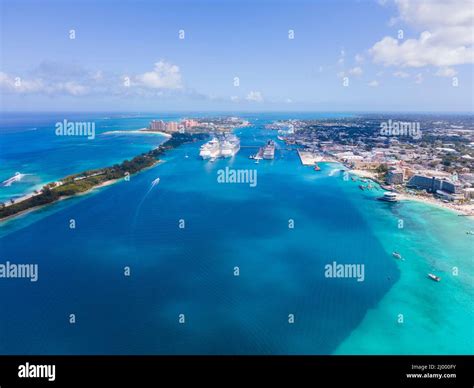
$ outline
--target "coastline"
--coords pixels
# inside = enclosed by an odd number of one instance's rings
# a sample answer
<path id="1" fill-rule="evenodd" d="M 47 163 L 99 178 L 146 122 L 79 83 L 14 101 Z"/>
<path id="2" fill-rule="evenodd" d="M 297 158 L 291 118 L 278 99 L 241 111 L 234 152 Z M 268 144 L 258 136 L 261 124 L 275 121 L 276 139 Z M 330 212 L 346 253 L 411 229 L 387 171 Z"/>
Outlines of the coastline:
<path id="1" fill-rule="evenodd" d="M 397 195 L 400 201 L 415 201 L 419 202 L 439 208 L 450 211 L 462 216 L 474 216 L 474 204 L 460 205 L 452 203 L 446 203 L 436 199 L 432 197 L 410 194 L 405 192 L 397 192 Z M 380 185 L 380 183 L 377 178 L 377 174 L 374 172 L 363 170 L 356 170 L 349 170 L 349 172 L 361 178 L 371 179 L 372 180 Z"/>
<path id="2" fill-rule="evenodd" d="M 159 131 L 155 131 L 149 130 L 145 128 L 140 128 L 142 129 L 134 130 L 119 130 L 109 131 L 101 133 L 101 135 L 122 134 L 150 134 L 159 135 L 163 136 L 167 138 L 171 138 L 173 136 L 169 134 L 164 132 Z"/>
<path id="3" fill-rule="evenodd" d="M 6 217 L 0 219 L 0 225 L 16 218 L 17 217 L 27 215 L 27 214 L 58 203 L 64 200 L 76 198 L 84 195 L 91 194 L 95 190 L 109 186 L 114 185 L 125 178 L 118 178 L 106 181 L 105 181 L 93 187 L 86 191 L 73 194 L 73 195 L 59 197 L 56 201 L 33 207 L 24 210 Z M 138 174 L 154 167 L 162 162 L 161 160 L 157 160 L 154 164 L 141 170 L 134 175 Z M 25 200 L 30 198 L 34 195 L 26 195 Z"/>
<path id="4" fill-rule="evenodd" d="M 167 151 L 179 147 L 181 144 L 208 136 L 206 133 L 188 134 L 174 133 L 164 142 L 157 147 L 145 153 L 136 156 L 131 160 L 125 160 L 121 164 L 83 172 L 62 178 L 59 185 L 55 182 L 45 185 L 42 191 L 37 195 L 30 196 L 25 200 L 13 203 L 17 208 L 9 212 L 9 207 L 4 207 L 0 209 L 0 221 L 10 220 L 18 215 L 43 206 L 52 204 L 63 199 L 73 197 L 76 195 L 88 192 L 96 188 L 103 187 L 123 178 L 128 175 L 134 175 L 148 168 L 153 167 L 161 161 L 159 157 Z M 108 174 L 108 178 L 112 179 L 96 182 L 96 176 L 104 174 Z M 81 183 L 75 183 L 79 179 Z M 30 201 L 30 203 L 24 203 Z"/>
<path id="5" fill-rule="evenodd" d="M 442 202 L 434 198 L 430 197 L 419 196 L 411 194 L 405 193 L 398 193 L 397 196 L 402 201 L 415 201 L 419 202 L 453 212 L 459 215 L 464 216 L 474 216 L 474 204 L 462 205 L 457 205 L 455 204 Z"/>

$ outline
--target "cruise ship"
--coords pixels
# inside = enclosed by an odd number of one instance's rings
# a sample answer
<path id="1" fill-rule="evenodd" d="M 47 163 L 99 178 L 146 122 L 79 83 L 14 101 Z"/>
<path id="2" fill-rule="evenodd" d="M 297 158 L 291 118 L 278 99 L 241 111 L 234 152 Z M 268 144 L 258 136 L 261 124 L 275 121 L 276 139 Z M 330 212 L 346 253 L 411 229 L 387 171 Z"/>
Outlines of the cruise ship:
<path id="1" fill-rule="evenodd" d="M 227 135 L 222 141 L 220 147 L 220 152 L 221 156 L 225 158 L 234 156 L 240 149 L 240 141 L 238 137 L 234 135 Z"/>
<path id="2" fill-rule="evenodd" d="M 209 159 L 216 158 L 220 156 L 220 144 L 218 139 L 217 138 L 213 138 L 208 142 L 201 146 L 199 155 L 204 159 Z"/>
<path id="3" fill-rule="evenodd" d="M 266 145 L 263 149 L 263 159 L 274 159 L 275 147 L 275 143 L 273 140 L 269 140 Z"/>

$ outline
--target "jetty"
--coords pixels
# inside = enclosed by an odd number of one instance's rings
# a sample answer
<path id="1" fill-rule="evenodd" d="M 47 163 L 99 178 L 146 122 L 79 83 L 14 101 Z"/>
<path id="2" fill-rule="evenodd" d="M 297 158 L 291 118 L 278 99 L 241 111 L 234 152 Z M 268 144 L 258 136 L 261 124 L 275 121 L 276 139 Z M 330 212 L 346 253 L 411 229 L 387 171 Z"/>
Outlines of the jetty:
<path id="1" fill-rule="evenodd" d="M 306 150 L 298 149 L 297 150 L 302 165 L 307 166 L 315 166 L 317 163 L 322 162 L 336 162 L 333 158 L 326 156 L 316 152 Z"/>

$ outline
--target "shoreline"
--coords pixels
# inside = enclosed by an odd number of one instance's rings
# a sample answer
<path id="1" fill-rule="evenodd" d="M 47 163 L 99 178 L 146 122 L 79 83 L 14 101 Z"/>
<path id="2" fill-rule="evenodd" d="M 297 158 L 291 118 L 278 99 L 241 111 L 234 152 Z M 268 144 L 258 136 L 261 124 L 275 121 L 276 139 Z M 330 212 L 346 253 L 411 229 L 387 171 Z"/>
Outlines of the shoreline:
<path id="1" fill-rule="evenodd" d="M 450 211 L 462 216 L 474 216 L 474 204 L 461 205 L 452 203 L 446 203 L 429 196 L 424 196 L 411 194 L 404 192 L 396 192 L 398 197 L 400 201 L 415 201 L 423 203 L 427 205 L 434 206 L 441 209 Z M 371 179 L 375 182 L 380 185 L 381 184 L 378 180 L 375 172 L 368 171 L 364 170 L 356 170 L 347 170 L 351 173 L 361 178 Z"/>
<path id="2" fill-rule="evenodd" d="M 414 201 L 422 203 L 436 207 L 441 209 L 450 211 L 460 216 L 474 216 L 474 204 L 462 205 L 458 205 L 450 203 L 445 203 L 438 200 L 432 197 L 428 197 L 420 196 L 415 195 L 406 193 L 397 193 L 397 195 L 401 201 Z"/>
<path id="3" fill-rule="evenodd" d="M 125 160 L 120 164 L 92 170 L 88 170 L 62 178 L 59 185 L 54 182 L 45 185 L 39 195 L 30 197 L 22 201 L 14 203 L 15 208 L 6 207 L 0 208 L 0 223 L 6 220 L 10 220 L 20 214 L 24 214 L 32 209 L 36 209 L 46 205 L 50 205 L 65 198 L 69 198 L 89 192 L 97 188 L 107 186 L 127 176 L 131 176 L 153 167 L 162 161 L 161 156 L 185 143 L 193 142 L 207 138 L 209 135 L 206 133 L 196 133 L 192 134 L 174 133 L 157 147 L 147 152 L 138 155 L 129 160 Z M 108 181 L 96 176 L 107 174 L 104 178 L 109 178 Z M 78 184 L 76 180 L 82 180 Z"/>
<path id="4" fill-rule="evenodd" d="M 93 187 L 86 191 L 67 196 L 63 196 L 59 197 L 56 201 L 33 207 L 24 210 L 6 217 L 0 219 L 0 226 L 5 222 L 13 220 L 17 217 L 27 215 L 27 214 L 58 203 L 64 200 L 71 199 L 90 194 L 95 190 L 109 186 L 110 186 L 119 182 L 125 178 L 119 178 L 105 181 Z M 152 168 L 156 166 L 162 162 L 161 160 L 157 160 L 154 164 L 141 170 L 134 175 L 140 174 L 142 172 Z"/>

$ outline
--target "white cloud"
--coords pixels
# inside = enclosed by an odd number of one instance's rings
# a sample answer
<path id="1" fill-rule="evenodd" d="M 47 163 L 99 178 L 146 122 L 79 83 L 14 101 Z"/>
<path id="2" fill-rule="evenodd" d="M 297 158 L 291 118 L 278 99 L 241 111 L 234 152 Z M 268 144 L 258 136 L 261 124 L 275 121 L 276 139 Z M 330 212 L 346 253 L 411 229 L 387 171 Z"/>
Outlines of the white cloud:
<path id="1" fill-rule="evenodd" d="M 474 8 L 471 0 L 394 0 L 400 14 L 395 21 L 404 22 L 417 29 L 421 32 L 418 38 L 413 38 L 402 41 L 387 36 L 375 43 L 369 51 L 375 62 L 389 66 L 412 67 L 417 68 L 431 65 L 439 67 L 444 67 L 470 63 L 474 63 Z"/>
<path id="2" fill-rule="evenodd" d="M 240 100 L 241 99 L 237 96 L 231 96 L 230 99 L 232 102 L 239 102 Z"/>
<path id="3" fill-rule="evenodd" d="M 183 87 L 182 82 L 182 78 L 179 67 L 170 63 L 161 60 L 155 63 L 152 71 L 137 75 L 135 78 L 134 84 L 140 86 L 151 89 L 180 89 Z"/>
<path id="4" fill-rule="evenodd" d="M 414 67 L 422 67 L 431 65 L 440 67 L 443 66 L 449 66 L 470 63 L 474 63 L 474 52 L 472 48 L 462 46 L 452 47 L 433 44 L 432 40 L 432 36 L 430 32 L 426 31 L 421 34 L 419 39 L 409 39 L 400 44 L 399 41 L 391 37 L 385 37 L 374 45 L 369 51 L 373 56 L 375 62 L 389 66 Z"/>
<path id="5" fill-rule="evenodd" d="M 345 59 L 345 50 L 343 49 L 341 49 L 339 56 L 339 58 L 337 62 L 340 65 L 344 65 Z"/>
<path id="6" fill-rule="evenodd" d="M 456 75 L 457 73 L 457 71 L 452 68 L 446 67 L 445 67 L 438 69 L 438 70 L 435 74 L 436 76 L 445 77 L 452 77 Z"/>
<path id="7" fill-rule="evenodd" d="M 370 81 L 368 84 L 368 86 L 373 87 L 377 87 L 379 86 L 379 82 L 376 80 L 372 80 L 374 81 Z"/>
<path id="8" fill-rule="evenodd" d="M 344 71 L 340 71 L 342 72 L 339 72 L 335 75 L 339 78 L 342 78 L 346 75 Z"/>
<path id="9" fill-rule="evenodd" d="M 355 67 L 349 70 L 349 74 L 352 75 L 357 76 L 361 76 L 363 72 L 362 68 L 358 66 L 356 67 Z"/>
<path id="10" fill-rule="evenodd" d="M 415 77 L 415 83 L 417 84 L 421 84 L 423 81 L 423 75 L 420 73 L 418 73 Z"/>
<path id="11" fill-rule="evenodd" d="M 358 63 L 363 63 L 364 61 L 364 57 L 362 55 L 358 54 L 356 54 L 354 60 L 355 58 L 355 62 Z"/>
<path id="12" fill-rule="evenodd" d="M 290 98 L 287 98 L 285 101 L 286 103 L 290 104 L 294 101 Z"/>
<path id="13" fill-rule="evenodd" d="M 4 72 L 0 72 L 0 90 L 20 94 L 44 94 L 48 95 L 65 94 L 75 96 L 83 95 L 88 93 L 88 87 L 76 81 L 58 82 L 49 82 L 40 78 L 24 79 L 23 78 L 10 75 Z"/>
<path id="14" fill-rule="evenodd" d="M 183 93 L 190 92 L 183 87 L 182 77 L 178 66 L 162 61 L 155 63 L 153 70 L 142 74 L 128 76 L 130 87 L 124 87 L 124 77 L 119 78 L 117 74 L 105 73 L 100 70 L 92 71 L 86 69 L 77 64 L 73 64 L 45 61 L 27 74 L 16 75 L 0 72 L 0 91 L 8 93 L 21 94 L 38 94 L 50 96 L 61 95 L 79 96 L 93 94 L 121 96 L 157 96 L 176 92 Z"/>
<path id="15" fill-rule="evenodd" d="M 264 100 L 262 93 L 258 91 L 250 91 L 246 98 L 247 101 L 256 102 L 263 102 Z"/>
<path id="16" fill-rule="evenodd" d="M 399 78 L 407 78 L 411 75 L 409 73 L 402 71 L 398 70 L 400 71 L 396 71 L 392 74 L 396 77 Z"/>
<path id="17" fill-rule="evenodd" d="M 60 93 L 63 92 L 74 96 L 78 96 L 82 95 L 87 94 L 88 90 L 89 89 L 85 86 L 73 81 L 68 82 L 55 84 L 54 86 L 54 90 L 52 90 L 56 93 Z"/>
<path id="18" fill-rule="evenodd" d="M 44 85 L 41 79 L 24 79 L 8 74 L 4 72 L 0 72 L 0 90 L 23 94 L 33 93 L 37 93 L 44 89 Z"/>

